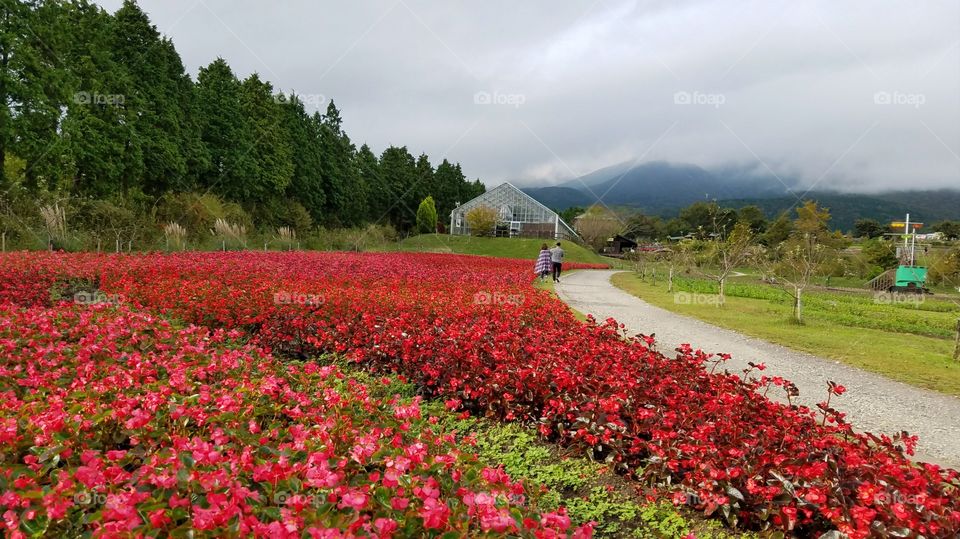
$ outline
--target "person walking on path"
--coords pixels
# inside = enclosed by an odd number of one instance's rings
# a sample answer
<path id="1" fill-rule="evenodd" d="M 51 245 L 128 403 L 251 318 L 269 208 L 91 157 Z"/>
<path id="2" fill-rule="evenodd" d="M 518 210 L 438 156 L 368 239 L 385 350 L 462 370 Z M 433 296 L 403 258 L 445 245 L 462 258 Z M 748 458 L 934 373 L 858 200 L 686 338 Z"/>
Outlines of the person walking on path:
<path id="1" fill-rule="evenodd" d="M 552 269 L 552 254 L 546 243 L 543 243 L 537 260 L 535 264 L 534 273 L 538 276 L 541 281 L 545 279 L 546 275 L 550 273 Z"/>
<path id="2" fill-rule="evenodd" d="M 559 282 L 562 269 L 562 264 L 565 253 L 561 246 L 561 242 L 557 242 L 555 247 L 550 250 L 553 273 L 553 282 Z"/>

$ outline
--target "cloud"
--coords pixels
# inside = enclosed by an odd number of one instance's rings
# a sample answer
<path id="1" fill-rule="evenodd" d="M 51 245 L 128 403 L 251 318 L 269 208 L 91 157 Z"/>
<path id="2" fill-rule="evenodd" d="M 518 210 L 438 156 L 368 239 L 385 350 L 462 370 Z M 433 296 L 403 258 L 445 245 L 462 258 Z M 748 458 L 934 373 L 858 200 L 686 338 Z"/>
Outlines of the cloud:
<path id="1" fill-rule="evenodd" d="M 959 187 L 960 178 L 960 4 L 953 2 L 633 2 L 629 1 L 436 3 L 423 0 L 392 0 L 339 3 L 300 0 L 268 3 L 245 0 L 140 0 L 161 32 L 170 35 L 191 71 L 222 55 L 241 76 L 257 71 L 279 88 L 334 98 L 341 108 L 348 133 L 379 151 L 391 144 L 405 144 L 413 152 L 462 162 L 466 174 L 488 182 L 555 182 L 624 160 L 665 160 L 711 167 L 735 163 L 794 176 L 807 185 L 862 191 L 909 187 Z M 99 2 L 112 12 L 119 0 Z"/>

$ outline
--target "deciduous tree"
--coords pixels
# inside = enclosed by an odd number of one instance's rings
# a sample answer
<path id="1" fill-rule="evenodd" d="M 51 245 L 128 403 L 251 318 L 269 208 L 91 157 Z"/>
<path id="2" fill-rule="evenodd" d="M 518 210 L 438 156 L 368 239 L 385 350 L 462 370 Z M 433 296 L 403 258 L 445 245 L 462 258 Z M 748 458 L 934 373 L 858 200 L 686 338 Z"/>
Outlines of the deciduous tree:
<path id="1" fill-rule="evenodd" d="M 471 235 L 480 237 L 493 236 L 497 225 L 499 221 L 499 215 L 497 210 L 488 206 L 478 206 L 466 212 L 465 217 L 466 223 L 470 230 Z"/>

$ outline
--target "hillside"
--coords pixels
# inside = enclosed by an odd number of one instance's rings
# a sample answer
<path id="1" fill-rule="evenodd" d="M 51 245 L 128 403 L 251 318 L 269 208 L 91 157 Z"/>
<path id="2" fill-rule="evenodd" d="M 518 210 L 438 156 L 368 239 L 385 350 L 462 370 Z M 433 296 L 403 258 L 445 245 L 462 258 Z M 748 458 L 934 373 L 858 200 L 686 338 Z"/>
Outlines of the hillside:
<path id="1" fill-rule="evenodd" d="M 709 170 L 692 165 L 652 162 L 635 166 L 617 165 L 599 170 L 556 186 L 528 187 L 523 190 L 549 207 L 559 210 L 577 206 L 586 207 L 599 201 L 608 206 L 634 208 L 649 214 L 670 217 L 676 215 L 679 209 L 701 200 L 716 200 L 723 206 L 740 207 L 753 204 L 761 207 L 770 218 L 795 206 L 798 201 L 794 193 L 801 194 L 803 199 L 812 199 L 831 209 L 834 225 L 841 229 L 850 229 L 858 218 L 872 218 L 882 221 L 901 218 L 908 212 L 915 218 L 930 223 L 947 219 L 960 219 L 960 190 L 922 190 L 867 194 L 856 194 L 822 191 L 805 193 L 794 179 L 759 175 L 750 169 L 731 167 Z"/>
<path id="2" fill-rule="evenodd" d="M 401 242 L 399 249 L 403 251 L 451 253 L 534 260 L 538 255 L 541 244 L 545 242 L 552 245 L 553 241 L 528 238 L 483 238 L 435 234 L 428 234 L 410 237 Z M 586 248 L 565 240 L 562 244 L 566 254 L 565 261 L 571 263 L 607 264 L 607 260 Z"/>
<path id="3" fill-rule="evenodd" d="M 929 225 L 942 220 L 955 220 L 960 218 L 960 191 L 919 191 L 905 193 L 902 201 L 893 195 L 862 195 L 821 192 L 811 192 L 802 198 L 815 200 L 822 206 L 830 209 L 832 226 L 837 229 L 847 231 L 852 229 L 856 220 L 862 218 L 872 218 L 882 222 L 901 220 L 910 212 L 911 220 Z M 773 218 L 783 211 L 792 209 L 798 205 L 797 199 L 791 196 L 768 199 L 756 198 L 722 200 L 717 202 L 723 206 L 738 208 L 748 205 L 755 205 L 763 209 L 769 218 Z"/>

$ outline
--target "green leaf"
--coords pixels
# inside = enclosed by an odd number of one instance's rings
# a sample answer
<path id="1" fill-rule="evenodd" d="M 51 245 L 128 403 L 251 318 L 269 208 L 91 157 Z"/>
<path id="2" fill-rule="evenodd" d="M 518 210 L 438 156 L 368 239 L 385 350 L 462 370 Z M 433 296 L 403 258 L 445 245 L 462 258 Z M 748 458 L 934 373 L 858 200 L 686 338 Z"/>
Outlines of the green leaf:
<path id="1" fill-rule="evenodd" d="M 732 486 L 728 486 L 726 490 L 726 494 L 730 497 L 742 502 L 746 500 L 745 499 L 741 491 L 736 488 Z"/>

